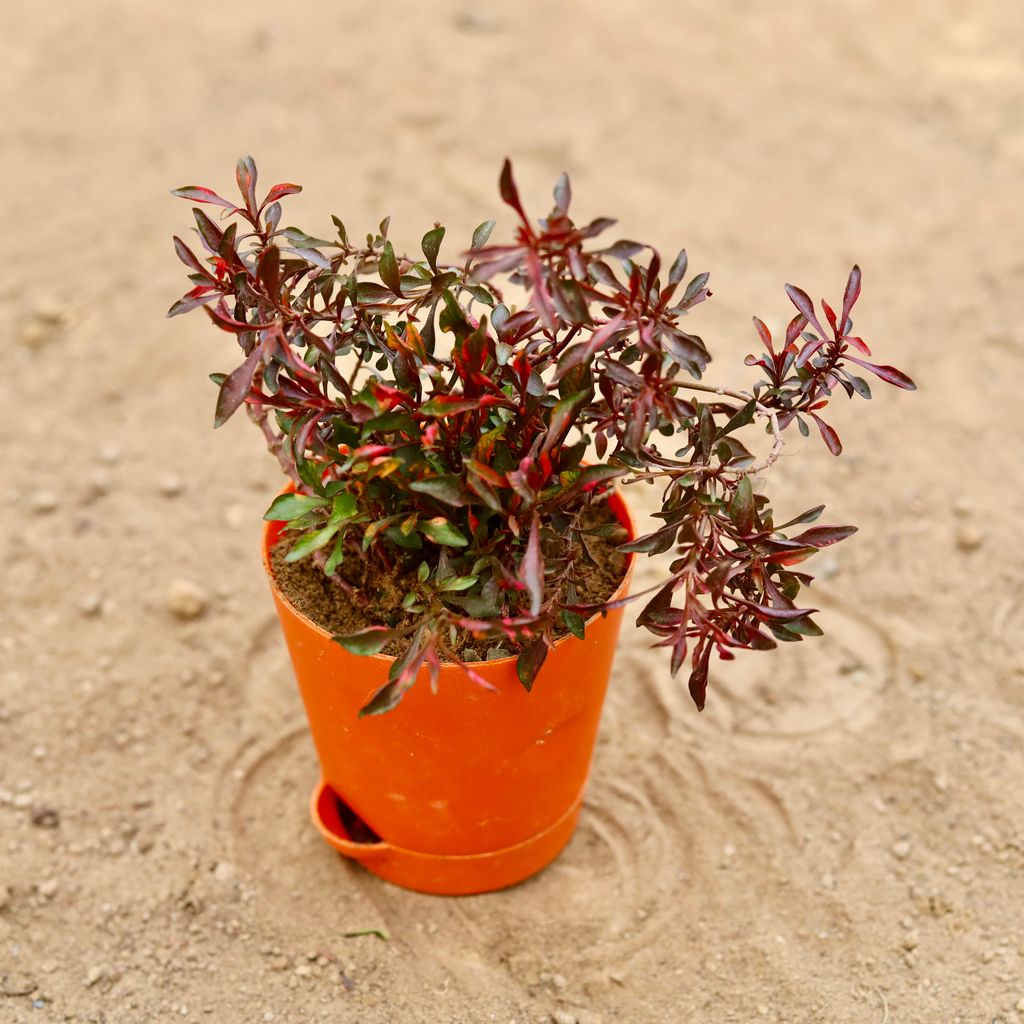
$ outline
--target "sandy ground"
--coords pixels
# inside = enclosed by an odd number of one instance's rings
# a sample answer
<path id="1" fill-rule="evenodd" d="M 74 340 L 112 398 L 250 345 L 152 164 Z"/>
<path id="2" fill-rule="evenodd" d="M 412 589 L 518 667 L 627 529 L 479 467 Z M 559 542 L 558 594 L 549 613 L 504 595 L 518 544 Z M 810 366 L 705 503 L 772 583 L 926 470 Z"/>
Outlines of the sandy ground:
<path id="1" fill-rule="evenodd" d="M 1024 7 L 1002 0 L 811 3 L 520 3 L 164 5 L 100 0 L 9 9 L 0 74 L 4 265 L 0 281 L 5 421 L 0 640 L 0 1021 L 380 1022 L 870 1022 L 1024 1022 L 1024 693 L 1019 372 L 1024 364 L 1021 184 L 1024 167 Z M 831 521 L 860 523 L 859 536 L 819 559 L 821 619 L 830 637 L 716 671 L 707 712 L 698 716 L 644 635 L 625 629 L 580 832 L 554 868 L 509 893 L 452 901 L 397 891 L 341 861 L 317 840 L 304 814 L 316 766 L 258 559 L 259 519 L 277 485 L 277 469 L 242 417 L 213 435 L 210 371 L 227 369 L 231 342 L 197 318 L 162 319 L 184 282 L 168 238 L 188 226 L 189 208 L 166 190 L 189 181 L 229 189 L 235 157 L 253 151 L 267 179 L 305 183 L 285 220 L 323 231 L 333 211 L 365 231 L 390 211 L 396 239 L 410 248 L 437 217 L 457 240 L 498 209 L 495 176 L 507 152 L 538 214 L 563 167 L 573 175 L 579 215 L 618 214 L 623 234 L 690 248 L 691 267 L 712 269 L 716 298 L 699 312 L 722 384 L 745 385 L 752 311 L 779 325 L 788 316 L 783 281 L 836 297 L 855 258 L 866 272 L 858 325 L 882 356 L 918 378 L 916 396 L 878 387 L 873 405 L 842 406 L 836 418 L 848 451 L 837 463 L 816 443 L 792 443 L 771 487 L 785 509 L 828 501 Z M 202 587 L 209 607 L 195 622 L 176 621 L 167 600 L 176 579 Z M 391 937 L 343 937 L 373 927 Z"/>

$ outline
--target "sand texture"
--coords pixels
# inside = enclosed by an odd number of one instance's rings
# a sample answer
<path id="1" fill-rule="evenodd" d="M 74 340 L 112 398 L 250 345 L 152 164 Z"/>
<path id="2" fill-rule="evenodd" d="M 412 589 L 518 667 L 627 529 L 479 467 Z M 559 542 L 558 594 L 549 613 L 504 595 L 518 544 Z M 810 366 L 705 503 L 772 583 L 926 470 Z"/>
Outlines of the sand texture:
<path id="1" fill-rule="evenodd" d="M 0 157 L 6 251 L 0 285 L 5 440 L 0 457 L 0 1021 L 431 1024 L 852 1022 L 910 1024 L 1024 1022 L 1024 559 L 1020 381 L 1024 360 L 1024 6 L 1006 0 L 797 3 L 520 3 L 216 4 L 96 2 L 9 5 L 0 73 Z M 163 319 L 187 284 L 169 240 L 189 227 L 189 207 L 167 190 L 190 182 L 230 191 L 235 158 L 253 152 L 265 180 L 302 182 L 283 219 L 318 234 L 337 212 L 358 236 L 391 213 L 395 244 L 411 250 L 436 219 L 448 226 L 452 254 L 488 216 L 511 229 L 495 187 L 503 156 L 513 156 L 524 199 L 543 216 L 559 171 L 572 174 L 577 216 L 617 215 L 621 237 L 651 239 L 669 261 L 685 243 L 693 270 L 711 269 L 714 296 L 691 321 L 713 350 L 715 382 L 749 387 L 754 312 L 776 329 L 789 318 L 784 281 L 836 300 L 854 260 L 865 270 L 857 327 L 880 357 L 918 379 L 916 395 L 877 385 L 873 403 L 838 401 L 833 419 L 847 449 L 840 460 L 795 434 L 768 486 L 783 511 L 828 503 L 826 522 L 860 524 L 857 536 L 818 557 L 815 602 L 828 637 L 714 668 L 707 710 L 699 716 L 646 635 L 625 626 L 579 832 L 555 867 L 509 893 L 447 901 L 397 890 L 339 859 L 313 833 L 304 808 L 316 763 L 259 560 L 260 517 L 279 484 L 279 471 L 242 415 L 214 434 L 212 373 L 233 368 L 232 340 L 197 315 Z M 653 510 L 648 492 L 633 497 L 639 515 Z"/>

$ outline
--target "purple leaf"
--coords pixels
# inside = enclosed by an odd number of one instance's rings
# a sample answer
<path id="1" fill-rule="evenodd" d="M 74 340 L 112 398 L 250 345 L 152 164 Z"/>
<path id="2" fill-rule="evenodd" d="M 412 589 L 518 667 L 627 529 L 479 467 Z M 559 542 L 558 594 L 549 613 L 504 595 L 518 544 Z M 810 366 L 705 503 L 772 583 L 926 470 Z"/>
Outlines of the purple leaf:
<path id="1" fill-rule="evenodd" d="M 536 678 L 547 657 L 548 649 L 543 638 L 538 638 L 522 651 L 517 658 L 516 667 L 518 677 L 525 690 L 531 691 Z"/>
<path id="2" fill-rule="evenodd" d="M 841 455 L 842 450 L 842 445 L 839 436 L 836 431 L 816 414 L 812 412 L 810 414 L 816 423 L 823 439 L 830 452 L 835 456 Z"/>
<path id="3" fill-rule="evenodd" d="M 787 294 L 800 313 L 817 331 L 821 335 L 826 334 L 816 316 L 813 303 L 808 294 L 797 286 L 786 284 L 785 289 Z"/>
<path id="4" fill-rule="evenodd" d="M 214 428 L 220 427 L 229 419 L 244 401 L 250 391 L 254 377 L 263 355 L 263 346 L 256 346 L 244 362 L 225 378 L 221 386 L 216 406 Z"/>
<path id="5" fill-rule="evenodd" d="M 519 567 L 519 579 L 525 586 L 530 596 L 530 606 L 531 614 L 535 616 L 540 614 L 544 596 L 544 565 L 539 542 L 538 522 L 536 517 L 532 523 L 525 554 Z"/>
<path id="6" fill-rule="evenodd" d="M 888 383 L 905 390 L 916 390 L 916 383 L 908 376 L 892 366 L 875 364 L 847 354 L 846 358 L 871 372 Z"/>
<path id="7" fill-rule="evenodd" d="M 858 265 L 854 265 L 850 273 L 844 294 L 841 321 L 841 328 L 845 331 L 849 315 L 861 292 L 861 272 Z"/>
<path id="8" fill-rule="evenodd" d="M 834 527 L 822 526 L 812 528 L 790 539 L 792 543 L 796 542 L 802 545 L 817 548 L 823 548 L 843 540 L 857 532 L 857 527 L 851 526 Z"/>

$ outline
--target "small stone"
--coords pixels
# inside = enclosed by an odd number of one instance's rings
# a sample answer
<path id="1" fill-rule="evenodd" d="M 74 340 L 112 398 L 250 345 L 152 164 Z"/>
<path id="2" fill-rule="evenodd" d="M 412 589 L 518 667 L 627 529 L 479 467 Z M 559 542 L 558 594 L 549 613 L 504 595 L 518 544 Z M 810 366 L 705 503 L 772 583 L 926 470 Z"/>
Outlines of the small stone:
<path id="1" fill-rule="evenodd" d="M 34 512 L 40 514 L 49 514 L 55 511 L 59 505 L 59 498 L 54 492 L 47 490 L 40 490 L 33 493 L 30 497 L 30 509 Z"/>
<path id="2" fill-rule="evenodd" d="M 53 897 L 58 890 L 59 884 L 56 879 L 50 878 L 37 884 L 36 888 L 39 895 L 46 899 Z"/>
<path id="3" fill-rule="evenodd" d="M 59 326 L 65 323 L 67 319 L 67 312 L 62 307 L 49 303 L 44 303 L 35 309 L 35 316 L 39 322 L 52 326 Z"/>
<path id="4" fill-rule="evenodd" d="M 95 592 L 91 592 L 82 596 L 78 602 L 78 609 L 81 614 L 86 617 L 95 617 L 101 614 L 103 610 L 103 598 L 101 594 Z"/>
<path id="5" fill-rule="evenodd" d="M 213 873 L 214 878 L 220 882 L 231 882 L 235 877 L 235 869 L 232 863 L 226 862 L 219 862 L 215 867 Z"/>
<path id="6" fill-rule="evenodd" d="M 561 974 L 556 973 L 551 975 L 550 981 L 552 986 L 559 991 L 564 991 L 568 985 L 567 979 Z"/>
<path id="7" fill-rule="evenodd" d="M 52 959 L 46 959 L 39 965 L 43 973 L 51 974 L 57 971 L 59 967 L 59 961 Z"/>
<path id="8" fill-rule="evenodd" d="M 31 749 L 30 753 L 34 760 L 42 760 L 46 758 L 47 754 L 47 748 L 41 744 L 36 744 Z"/>
<path id="9" fill-rule="evenodd" d="M 90 473 L 86 481 L 86 486 L 85 495 L 88 502 L 106 496 L 112 489 L 113 485 L 113 481 L 109 473 L 101 468 Z"/>
<path id="10" fill-rule="evenodd" d="M 1024 997 L 1021 997 L 1015 1005 L 1015 1009 L 1019 1012 L 1024 1013 Z"/>
<path id="11" fill-rule="evenodd" d="M 42 828 L 54 829 L 60 826 L 60 812 L 52 807 L 38 806 L 32 809 L 30 817 L 31 822 L 34 826 Z"/>
<path id="12" fill-rule="evenodd" d="M 577 1020 L 574 1014 L 564 1010 L 560 1009 L 553 1012 L 551 1016 L 551 1021 L 555 1024 L 577 1024 Z"/>
<path id="13" fill-rule="evenodd" d="M 0 913 L 10 906 L 12 897 L 11 891 L 8 886 L 0 883 Z"/>
<path id="14" fill-rule="evenodd" d="M 101 446 L 98 453 L 101 460 L 109 465 L 117 464 L 121 458 L 121 450 L 116 445 L 110 444 L 106 444 Z"/>
<path id="15" fill-rule="evenodd" d="M 49 339 L 51 332 L 46 325 L 37 322 L 33 322 L 25 325 L 19 332 L 19 342 L 28 348 L 33 349 L 41 347 Z"/>
<path id="16" fill-rule="evenodd" d="M 18 973 L 4 974 L 0 979 L 0 993 L 9 997 L 30 995 L 35 990 L 37 986 L 34 980 L 26 975 Z"/>
<path id="17" fill-rule="evenodd" d="M 908 840 L 899 840 L 893 844 L 891 849 L 893 856 L 900 860 L 904 860 L 908 858 L 911 852 L 912 847 Z"/>
<path id="18" fill-rule="evenodd" d="M 208 599 L 205 591 L 196 584 L 185 580 L 176 580 L 170 586 L 167 596 L 167 607 L 175 617 L 184 621 L 196 619 L 204 613 L 208 606 Z"/>
<path id="19" fill-rule="evenodd" d="M 88 969 L 85 981 L 85 987 L 89 988 L 93 987 L 105 977 L 106 973 L 105 966 L 94 965 Z"/>
<path id="20" fill-rule="evenodd" d="M 305 978 L 311 977 L 313 972 L 312 968 L 307 964 L 300 964 L 295 969 L 295 974 L 300 977 Z"/>
<path id="21" fill-rule="evenodd" d="M 970 553 L 975 551 L 981 547 L 984 542 L 984 535 L 980 530 L 973 526 L 965 525 L 958 530 L 956 536 L 956 545 L 958 549 L 966 553 Z"/>
<path id="22" fill-rule="evenodd" d="M 177 497 L 183 491 L 184 487 L 183 481 L 179 477 L 172 475 L 168 475 L 161 478 L 158 484 L 158 488 L 160 492 L 164 497 L 171 498 Z"/>

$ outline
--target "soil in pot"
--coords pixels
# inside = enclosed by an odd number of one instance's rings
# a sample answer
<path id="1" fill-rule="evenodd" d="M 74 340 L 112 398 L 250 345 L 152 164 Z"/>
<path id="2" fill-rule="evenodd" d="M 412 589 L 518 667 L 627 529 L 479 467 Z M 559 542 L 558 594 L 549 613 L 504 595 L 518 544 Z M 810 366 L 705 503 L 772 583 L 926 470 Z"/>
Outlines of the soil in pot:
<path id="1" fill-rule="evenodd" d="M 271 570 L 282 593 L 295 608 L 323 629 L 333 634 L 347 634 L 373 625 L 399 626 L 407 616 L 401 609 L 402 598 L 416 585 L 417 562 L 388 572 L 364 558 L 348 557 L 337 570 L 347 588 L 325 576 L 321 568 L 310 558 L 291 563 L 284 560 L 296 541 L 284 533 L 270 552 Z M 582 554 L 578 561 L 579 571 L 578 591 L 580 603 L 599 603 L 609 599 L 616 591 L 625 573 L 626 557 L 615 549 L 627 538 L 624 529 L 622 535 L 608 538 L 588 537 L 588 557 Z M 466 634 L 457 637 L 454 652 L 465 658 L 467 649 L 481 658 L 487 641 L 475 640 Z M 587 526 L 618 522 L 606 504 L 594 509 Z M 402 654 L 408 642 L 403 639 L 386 647 L 382 653 L 396 658 Z M 516 646 L 506 641 L 501 646 L 507 656 L 518 652 Z M 555 630 L 556 635 L 564 635 L 568 630 Z"/>

